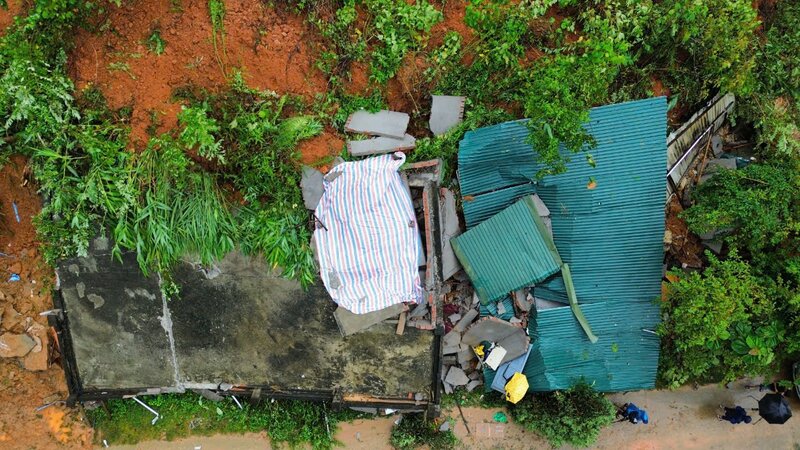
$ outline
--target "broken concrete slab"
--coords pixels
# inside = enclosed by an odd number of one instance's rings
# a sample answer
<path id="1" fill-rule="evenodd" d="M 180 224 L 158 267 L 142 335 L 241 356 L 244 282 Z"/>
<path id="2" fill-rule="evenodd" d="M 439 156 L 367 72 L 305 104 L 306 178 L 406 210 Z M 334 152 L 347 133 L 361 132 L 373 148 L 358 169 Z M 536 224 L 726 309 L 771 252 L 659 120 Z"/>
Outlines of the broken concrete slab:
<path id="1" fill-rule="evenodd" d="M 364 156 L 391 153 L 398 151 L 406 151 L 416 148 L 416 140 L 411 134 L 405 134 L 401 139 L 383 136 L 364 140 L 351 140 L 347 141 L 347 148 L 349 153 L 353 156 Z"/>
<path id="2" fill-rule="evenodd" d="M 401 139 L 404 137 L 409 121 L 409 115 L 405 113 L 383 110 L 373 113 L 363 110 L 359 110 L 350 115 L 345 124 L 345 130 L 349 132 L 353 132 L 379 136 L 391 137 Z"/>
<path id="3" fill-rule="evenodd" d="M 48 345 L 49 341 L 46 329 L 40 326 L 35 332 L 32 337 L 35 342 L 35 346 L 24 358 L 23 363 L 26 370 L 33 371 L 44 371 L 48 369 L 49 357 Z"/>
<path id="4" fill-rule="evenodd" d="M 442 254 L 441 258 L 442 270 L 442 276 L 444 281 L 448 280 L 456 273 L 461 270 L 461 265 L 452 248 L 451 239 L 455 238 L 463 232 L 457 211 L 455 195 L 448 189 L 441 188 L 439 197 L 440 209 L 439 207 L 440 226 L 442 237 Z"/>
<path id="5" fill-rule="evenodd" d="M 723 245 L 723 241 L 719 240 L 704 240 L 703 239 L 702 244 L 712 251 L 717 254 L 720 254 L 722 250 Z"/>
<path id="6" fill-rule="evenodd" d="M 453 328 L 453 330 L 458 332 L 463 333 L 470 324 L 478 317 L 479 313 L 476 309 L 469 309 L 459 321 Z M 473 345 L 472 343 L 468 345 Z"/>
<path id="7" fill-rule="evenodd" d="M 2 321 L 2 328 L 7 331 L 23 331 L 19 326 L 24 321 L 24 317 L 19 313 L 15 310 L 11 304 L 6 304 L 3 312 Z"/>
<path id="8" fill-rule="evenodd" d="M 350 409 L 359 412 L 368 414 L 377 415 L 378 413 L 378 408 L 374 407 L 356 407 L 352 406 L 348 408 Z"/>
<path id="9" fill-rule="evenodd" d="M 459 320 L 460 320 L 462 316 L 460 314 L 456 313 L 449 315 L 448 318 L 452 324 L 457 324 Z"/>
<path id="10" fill-rule="evenodd" d="M 6 333 L 0 336 L 0 357 L 22 357 L 29 353 L 34 347 L 36 343 L 31 337 L 25 334 L 18 334 Z"/>
<path id="11" fill-rule="evenodd" d="M 461 342 L 461 333 L 457 331 L 451 331 L 443 336 L 442 341 L 443 346 L 458 346 Z"/>
<path id="12" fill-rule="evenodd" d="M 445 381 L 441 382 L 443 383 L 444 390 L 446 394 L 452 394 L 454 391 L 453 386 L 447 382 Z"/>
<path id="13" fill-rule="evenodd" d="M 471 365 L 471 361 L 476 357 L 473 352 L 468 346 L 466 348 L 458 352 L 457 356 L 458 360 L 458 364 L 465 370 L 470 370 L 472 369 Z"/>
<path id="14" fill-rule="evenodd" d="M 484 341 L 494 342 L 498 342 L 517 331 L 521 331 L 521 329 L 512 325 L 505 321 L 492 317 L 487 317 L 473 324 L 461 338 L 462 342 L 473 347 Z"/>
<path id="15" fill-rule="evenodd" d="M 451 366 L 449 370 L 445 379 L 445 383 L 448 383 L 454 386 L 463 386 L 469 383 L 469 379 L 466 374 L 462 369 L 455 366 Z"/>
<path id="16" fill-rule="evenodd" d="M 315 210 L 323 194 L 324 189 L 323 184 L 324 175 L 318 170 L 306 165 L 302 166 L 301 187 L 304 204 L 307 210 Z"/>
<path id="17" fill-rule="evenodd" d="M 342 307 L 338 307 L 334 312 L 335 319 L 340 331 L 343 336 L 348 336 L 365 330 L 387 319 L 399 316 L 403 312 L 405 307 L 402 302 L 377 311 L 370 312 L 365 314 L 356 314 Z"/>
<path id="18" fill-rule="evenodd" d="M 502 362 L 515 358 L 523 354 L 527 351 L 529 340 L 523 329 L 502 320 L 492 317 L 487 317 L 470 326 L 462 337 L 462 342 L 473 347 L 478 345 L 484 341 L 493 342 L 507 350 Z"/>
<path id="19" fill-rule="evenodd" d="M 429 127 L 433 134 L 437 136 L 442 135 L 462 122 L 465 101 L 465 97 L 457 96 L 432 95 L 432 100 L 431 113 L 429 121 Z"/>
<path id="20" fill-rule="evenodd" d="M 537 194 L 533 194 L 532 197 L 536 210 L 540 217 L 548 217 L 551 215 L 549 209 Z"/>
<path id="21" fill-rule="evenodd" d="M 512 334 L 497 343 L 506 349 L 506 354 L 502 360 L 501 364 L 505 363 L 518 357 L 526 353 L 529 347 L 530 339 L 521 328 L 516 327 L 519 331 Z"/>
<path id="22" fill-rule="evenodd" d="M 483 381 L 479 380 L 472 380 L 474 381 L 470 381 L 467 385 L 466 388 L 468 392 L 471 392 L 478 387 L 482 385 L 483 385 Z"/>

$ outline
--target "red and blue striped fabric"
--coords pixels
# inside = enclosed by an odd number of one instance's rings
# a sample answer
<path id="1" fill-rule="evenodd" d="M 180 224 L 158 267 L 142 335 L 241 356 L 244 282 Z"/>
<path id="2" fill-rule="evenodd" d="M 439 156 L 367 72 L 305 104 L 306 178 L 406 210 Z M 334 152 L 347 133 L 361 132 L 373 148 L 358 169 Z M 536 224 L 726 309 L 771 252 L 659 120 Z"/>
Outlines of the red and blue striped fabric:
<path id="1" fill-rule="evenodd" d="M 398 171 L 406 159 L 403 153 L 395 153 L 337 165 L 325 177 L 324 192 L 315 213 L 319 222 L 314 233 L 318 252 L 321 278 L 333 300 L 341 306 L 358 315 L 382 309 L 401 302 L 422 302 L 423 294 L 418 267 L 418 229 L 411 199 Z"/>

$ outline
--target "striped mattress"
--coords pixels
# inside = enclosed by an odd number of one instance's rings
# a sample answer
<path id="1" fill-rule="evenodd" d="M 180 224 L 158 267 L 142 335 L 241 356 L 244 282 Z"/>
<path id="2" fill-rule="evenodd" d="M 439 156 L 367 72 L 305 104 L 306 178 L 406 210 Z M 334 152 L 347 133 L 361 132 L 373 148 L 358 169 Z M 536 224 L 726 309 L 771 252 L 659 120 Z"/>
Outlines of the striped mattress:
<path id="1" fill-rule="evenodd" d="M 405 155 L 399 152 L 392 155 L 382 155 L 358 161 L 342 163 L 334 167 L 325 177 L 323 195 L 315 211 L 318 220 L 314 234 L 318 252 L 321 278 L 330 295 L 338 305 L 356 314 L 362 314 L 382 309 L 401 302 L 422 302 L 423 294 L 418 267 L 419 234 L 411 198 L 398 172 L 405 160 Z"/>

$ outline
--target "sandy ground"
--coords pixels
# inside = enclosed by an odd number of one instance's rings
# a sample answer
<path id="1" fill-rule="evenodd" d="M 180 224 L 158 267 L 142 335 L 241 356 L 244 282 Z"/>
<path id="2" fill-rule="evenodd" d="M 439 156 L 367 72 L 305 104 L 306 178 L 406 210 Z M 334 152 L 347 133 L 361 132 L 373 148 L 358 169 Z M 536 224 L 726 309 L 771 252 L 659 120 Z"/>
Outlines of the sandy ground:
<path id="1" fill-rule="evenodd" d="M 609 449 L 658 450 L 665 449 L 800 449 L 800 428 L 797 424 L 797 418 L 792 419 L 785 425 L 770 425 L 763 421 L 749 425 L 733 425 L 716 419 L 718 404 L 740 405 L 746 408 L 756 407 L 756 401 L 748 395 L 759 398 L 761 394 L 744 389 L 741 384 L 726 390 L 715 385 L 697 389 L 685 388 L 675 391 L 644 391 L 613 395 L 611 399 L 616 403 L 632 402 L 647 410 L 652 420 L 648 425 L 634 425 L 627 423 L 616 423 L 603 430 L 594 448 Z M 455 433 L 460 440 L 459 449 L 546 449 L 550 447 L 545 440 L 513 423 L 502 424 L 492 421 L 496 409 L 464 408 L 463 410 L 470 432 L 468 433 L 456 410 L 448 411 L 444 414 L 456 419 Z M 116 449 L 214 450 L 231 449 L 265 449 L 272 448 L 266 435 L 250 434 L 230 436 L 226 435 L 192 438 L 169 442 L 147 442 L 132 446 L 115 446 Z M 349 424 L 342 424 L 335 437 L 348 449 L 390 449 L 389 436 L 395 417 L 383 417 L 373 420 L 359 420 Z M 793 401 L 794 410 L 800 411 L 800 403 Z"/>

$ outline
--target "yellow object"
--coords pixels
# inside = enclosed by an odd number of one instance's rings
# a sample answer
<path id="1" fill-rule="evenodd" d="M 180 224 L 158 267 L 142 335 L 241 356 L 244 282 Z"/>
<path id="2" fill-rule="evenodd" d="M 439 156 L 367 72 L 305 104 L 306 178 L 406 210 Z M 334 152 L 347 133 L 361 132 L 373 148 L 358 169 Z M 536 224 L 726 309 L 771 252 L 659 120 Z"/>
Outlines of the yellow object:
<path id="1" fill-rule="evenodd" d="M 483 357 L 484 355 L 484 346 L 482 345 L 478 345 L 480 346 L 474 347 L 474 351 L 477 356 L 479 357 Z"/>
<path id="2" fill-rule="evenodd" d="M 505 386 L 506 396 L 506 400 L 515 404 L 519 402 L 524 396 L 528 390 L 529 384 L 526 376 L 519 372 L 516 372 L 507 383 Z"/>

